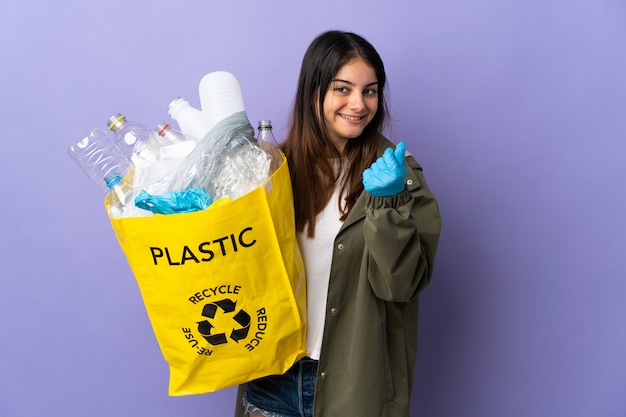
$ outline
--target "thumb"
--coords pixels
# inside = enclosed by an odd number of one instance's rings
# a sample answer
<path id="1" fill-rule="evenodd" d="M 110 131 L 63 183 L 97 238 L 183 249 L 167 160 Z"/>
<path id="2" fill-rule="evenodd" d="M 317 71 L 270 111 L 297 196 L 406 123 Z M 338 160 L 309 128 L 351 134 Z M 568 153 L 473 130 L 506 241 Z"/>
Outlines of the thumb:
<path id="1" fill-rule="evenodd" d="M 401 164 L 403 163 L 405 153 L 405 149 L 406 145 L 405 146 L 405 141 L 401 141 L 396 147 L 394 153 L 395 158 L 398 163 Z"/>

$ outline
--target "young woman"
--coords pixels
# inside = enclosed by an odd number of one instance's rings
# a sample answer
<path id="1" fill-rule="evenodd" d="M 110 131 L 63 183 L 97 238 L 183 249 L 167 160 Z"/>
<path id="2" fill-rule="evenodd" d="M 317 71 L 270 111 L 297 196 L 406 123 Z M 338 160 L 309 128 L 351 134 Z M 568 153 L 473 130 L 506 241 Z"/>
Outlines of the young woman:
<path id="1" fill-rule="evenodd" d="M 420 165 L 404 149 L 404 141 L 395 147 L 380 134 L 386 122 L 387 108 L 384 93 L 386 78 L 381 57 L 367 40 L 353 33 L 330 31 L 317 36 L 306 52 L 302 63 L 289 134 L 282 146 L 287 158 L 292 178 L 297 230 L 307 276 L 307 357 L 297 363 L 285 374 L 258 379 L 241 387 L 237 415 L 288 417 L 401 417 L 409 415 L 409 405 L 417 347 L 418 300 L 420 292 L 431 279 L 440 229 L 440 218 L 437 204 L 424 179 Z"/>

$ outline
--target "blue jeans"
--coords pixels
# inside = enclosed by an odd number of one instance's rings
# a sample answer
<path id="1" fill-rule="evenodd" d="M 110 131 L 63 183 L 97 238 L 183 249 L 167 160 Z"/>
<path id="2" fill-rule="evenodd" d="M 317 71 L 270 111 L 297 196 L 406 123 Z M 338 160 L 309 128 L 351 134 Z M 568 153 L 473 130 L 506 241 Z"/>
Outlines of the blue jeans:
<path id="1" fill-rule="evenodd" d="M 317 361 L 308 358 L 304 358 L 295 364 L 284 375 L 274 375 L 258 379 L 247 383 L 247 390 L 243 400 L 245 410 L 249 413 L 258 414 L 265 417 L 312 417 L 317 367 Z"/>

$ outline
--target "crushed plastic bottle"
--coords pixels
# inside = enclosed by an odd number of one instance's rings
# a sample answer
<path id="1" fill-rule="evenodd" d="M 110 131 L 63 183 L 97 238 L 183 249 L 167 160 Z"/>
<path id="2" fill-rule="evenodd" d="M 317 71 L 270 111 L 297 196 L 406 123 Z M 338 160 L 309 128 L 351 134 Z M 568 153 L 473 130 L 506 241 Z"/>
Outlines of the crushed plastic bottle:
<path id="1" fill-rule="evenodd" d="M 95 128 L 68 149 L 70 155 L 101 193 L 105 195 L 110 191 L 102 179 L 106 176 L 115 172 L 119 172 L 123 176 L 128 175 L 129 171 L 130 162 L 114 144 L 108 134 L 99 129 Z"/>
<path id="2" fill-rule="evenodd" d="M 159 136 L 163 138 L 164 145 L 159 148 L 159 155 L 160 159 L 175 158 L 182 158 L 188 155 L 196 146 L 196 141 L 182 132 L 171 127 L 168 123 L 162 122 L 157 127 L 156 131 Z"/>

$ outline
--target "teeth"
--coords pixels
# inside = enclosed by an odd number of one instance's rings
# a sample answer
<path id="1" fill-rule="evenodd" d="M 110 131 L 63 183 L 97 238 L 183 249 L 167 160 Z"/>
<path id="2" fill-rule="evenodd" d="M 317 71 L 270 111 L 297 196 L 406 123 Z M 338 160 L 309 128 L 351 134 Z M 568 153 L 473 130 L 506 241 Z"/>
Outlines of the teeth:
<path id="1" fill-rule="evenodd" d="M 345 118 L 349 120 L 359 120 L 362 118 L 357 116 L 341 115 Z"/>

